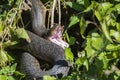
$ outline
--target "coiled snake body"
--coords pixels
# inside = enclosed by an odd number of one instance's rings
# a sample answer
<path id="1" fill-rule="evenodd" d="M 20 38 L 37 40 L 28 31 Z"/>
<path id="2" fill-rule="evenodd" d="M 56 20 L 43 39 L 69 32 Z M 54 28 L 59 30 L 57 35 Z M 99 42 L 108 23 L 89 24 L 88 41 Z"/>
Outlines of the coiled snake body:
<path id="1" fill-rule="evenodd" d="M 19 49 L 22 49 L 26 51 L 27 52 L 22 53 L 21 63 L 20 68 L 21 72 L 25 73 L 26 75 L 26 80 L 41 80 L 44 75 L 49 75 L 58 76 L 58 77 L 62 75 L 62 76 L 66 76 L 68 74 L 70 66 L 69 68 L 69 66 L 67 61 L 66 60 L 65 56 L 64 49 L 56 44 L 50 41 L 45 39 L 42 37 L 41 36 L 47 33 L 50 30 L 47 30 L 44 26 L 44 15 L 42 3 L 38 0 L 30 0 L 32 4 L 32 9 L 31 14 L 32 12 L 32 26 L 33 32 L 27 31 L 28 34 L 31 40 L 31 42 L 29 43 L 19 45 Z M 40 69 L 40 65 L 38 60 L 36 59 L 41 59 L 46 61 L 52 64 L 53 64 L 53 66 L 50 70 L 44 71 Z"/>

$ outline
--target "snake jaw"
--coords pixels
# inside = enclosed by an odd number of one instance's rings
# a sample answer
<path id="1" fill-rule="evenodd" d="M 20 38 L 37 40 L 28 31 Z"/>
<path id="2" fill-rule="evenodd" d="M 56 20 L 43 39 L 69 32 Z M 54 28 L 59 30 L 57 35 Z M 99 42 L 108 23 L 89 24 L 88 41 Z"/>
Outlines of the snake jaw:
<path id="1" fill-rule="evenodd" d="M 48 37 L 48 41 L 49 40 L 54 43 L 60 46 L 64 49 L 69 47 L 69 45 L 66 41 L 62 40 L 62 36 L 63 26 L 57 25 L 59 26 L 56 26 L 51 35 L 51 36 Z"/>

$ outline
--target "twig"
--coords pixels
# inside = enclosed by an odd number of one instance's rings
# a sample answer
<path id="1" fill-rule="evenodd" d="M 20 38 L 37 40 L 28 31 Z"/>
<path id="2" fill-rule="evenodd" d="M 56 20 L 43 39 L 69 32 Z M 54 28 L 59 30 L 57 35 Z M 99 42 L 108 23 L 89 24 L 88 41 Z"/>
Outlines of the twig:
<path id="1" fill-rule="evenodd" d="M 48 14 L 48 19 L 47 26 L 48 30 L 50 27 L 50 23 L 51 13 L 51 9 Z"/>
<path id="2" fill-rule="evenodd" d="M 60 0 L 58 0 L 58 4 L 59 10 L 59 25 L 61 25 L 61 11 Z"/>
<path id="3" fill-rule="evenodd" d="M 51 27 L 49 28 L 52 28 L 54 23 L 54 13 L 56 4 L 56 0 L 54 0 L 53 5 L 52 11 L 51 22 Z"/>

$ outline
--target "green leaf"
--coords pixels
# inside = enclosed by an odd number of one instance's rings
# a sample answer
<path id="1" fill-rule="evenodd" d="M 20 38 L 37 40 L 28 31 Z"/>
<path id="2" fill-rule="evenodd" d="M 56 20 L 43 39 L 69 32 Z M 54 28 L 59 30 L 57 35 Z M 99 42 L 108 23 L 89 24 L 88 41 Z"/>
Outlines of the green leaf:
<path id="1" fill-rule="evenodd" d="M 5 66 L 8 60 L 7 54 L 1 47 L 0 49 L 0 66 Z"/>
<path id="2" fill-rule="evenodd" d="M 104 3 L 99 4 L 98 11 L 102 14 L 100 15 L 105 16 L 106 12 L 114 5 L 108 2 L 104 2 Z"/>
<path id="3" fill-rule="evenodd" d="M 90 0 L 84 0 L 84 6 L 87 8 L 90 4 Z"/>
<path id="4" fill-rule="evenodd" d="M 16 29 L 16 35 L 18 38 L 19 39 L 24 39 L 28 42 L 30 42 L 30 39 L 27 33 L 24 28 L 18 28 L 20 29 Z"/>
<path id="5" fill-rule="evenodd" d="M 88 7 L 90 5 L 90 1 L 88 0 L 76 0 L 76 2 L 85 6 L 86 7 Z"/>
<path id="6" fill-rule="evenodd" d="M 116 5 L 115 6 L 116 10 L 117 9 L 119 15 L 120 13 L 120 3 Z"/>
<path id="7" fill-rule="evenodd" d="M 106 56 L 108 60 L 116 59 L 119 58 L 119 53 L 116 49 L 116 51 L 111 51 L 107 52 Z"/>
<path id="8" fill-rule="evenodd" d="M 100 23 L 102 19 L 102 17 L 100 13 L 98 13 L 100 12 L 95 10 L 95 15 L 97 18 Z"/>
<path id="9" fill-rule="evenodd" d="M 2 67 L 1 71 L 0 69 L 0 74 L 7 75 L 8 75 L 8 73 L 10 70 L 10 66 L 4 66 L 6 67 Z"/>
<path id="10" fill-rule="evenodd" d="M 70 40 L 69 36 L 67 32 L 65 32 L 65 35 L 68 42 L 70 42 Z"/>
<path id="11" fill-rule="evenodd" d="M 12 76 L 8 76 L 7 79 L 10 80 L 17 80 Z"/>
<path id="12" fill-rule="evenodd" d="M 21 73 L 17 71 L 15 71 L 14 74 L 15 75 L 19 77 L 20 75 L 20 79 L 18 80 L 23 80 L 24 77 L 25 79 L 25 74 Z"/>
<path id="13" fill-rule="evenodd" d="M 43 77 L 43 80 L 58 80 L 54 77 L 52 77 L 47 75 Z"/>
<path id="14" fill-rule="evenodd" d="M 120 23 L 116 23 L 116 27 L 118 31 L 119 33 L 120 31 Z"/>
<path id="15" fill-rule="evenodd" d="M 7 48 L 11 46 L 15 45 L 19 43 L 18 41 L 13 41 L 9 40 L 6 42 L 4 42 L 4 47 Z"/>
<path id="16" fill-rule="evenodd" d="M 107 10 L 113 6 L 114 5 L 109 2 L 105 2 L 101 4 L 102 8 L 106 11 Z"/>
<path id="17" fill-rule="evenodd" d="M 114 37 L 117 41 L 118 42 L 120 43 L 120 32 L 114 30 L 110 30 L 110 36 Z"/>
<path id="18" fill-rule="evenodd" d="M 0 24 L 0 35 L 2 33 L 5 27 L 1 21 Z"/>
<path id="19" fill-rule="evenodd" d="M 114 1 L 120 2 L 120 0 L 116 0 Z"/>
<path id="20" fill-rule="evenodd" d="M 120 45 L 119 44 L 117 45 L 113 44 L 109 44 L 108 46 L 107 44 L 106 50 L 109 51 L 115 51 L 120 50 Z"/>
<path id="21" fill-rule="evenodd" d="M 93 33 L 87 36 L 87 41 L 85 49 L 87 53 L 87 57 L 91 57 L 96 56 L 96 54 L 100 52 L 100 51 L 104 46 L 104 42 L 102 36 L 101 36 L 97 33 Z"/>
<path id="22" fill-rule="evenodd" d="M 76 0 L 77 3 L 84 5 L 84 0 Z"/>
<path id="23" fill-rule="evenodd" d="M 101 27 L 104 34 L 109 41 L 113 43 L 112 39 L 111 39 L 108 29 L 108 25 L 107 27 L 105 20 L 102 24 L 101 22 Z"/>
<path id="24" fill-rule="evenodd" d="M 73 2 L 66 2 L 67 5 L 72 8 L 78 11 L 83 11 L 85 9 L 83 5 L 81 4 L 80 4 Z"/>
<path id="25" fill-rule="evenodd" d="M 86 59 L 85 57 L 81 57 L 77 59 L 76 58 L 75 64 L 80 67 L 81 66 L 83 65 Z"/>
<path id="26" fill-rule="evenodd" d="M 10 69 L 12 72 L 15 72 L 17 65 L 17 63 L 16 63 L 12 65 Z"/>
<path id="27" fill-rule="evenodd" d="M 0 24 L 0 38 L 2 38 L 2 34 L 4 30 L 5 27 L 1 21 Z"/>
<path id="28" fill-rule="evenodd" d="M 87 21 L 84 21 L 86 20 L 82 17 L 81 16 L 80 23 L 80 34 L 81 34 L 83 38 L 85 38 L 84 35 L 84 33 L 86 29 L 87 28 L 89 23 L 91 22 Z"/>
<path id="29" fill-rule="evenodd" d="M 91 36 L 89 36 L 91 35 L 87 36 L 87 40 L 85 49 L 87 53 L 87 57 L 91 57 L 95 52 L 94 48 L 93 50 L 91 46 L 92 42 Z"/>
<path id="30" fill-rule="evenodd" d="M 69 45 L 73 45 L 75 43 L 76 39 L 75 37 L 70 37 L 70 40 Z"/>
<path id="31" fill-rule="evenodd" d="M 97 59 L 103 62 L 100 62 L 102 68 L 104 69 L 108 69 L 108 64 L 109 60 L 107 59 L 106 54 L 108 54 L 108 53 L 104 51 L 100 53 L 97 58 L 99 58 Z M 98 62 L 97 64 L 99 65 Z"/>
<path id="32" fill-rule="evenodd" d="M 7 80 L 7 76 L 5 75 L 0 75 L 0 80 Z"/>
<path id="33" fill-rule="evenodd" d="M 70 18 L 70 22 L 68 28 L 69 28 L 79 22 L 79 18 L 77 16 L 73 16 Z"/>
<path id="34" fill-rule="evenodd" d="M 83 65 L 85 66 L 88 71 L 89 69 L 89 64 L 87 59 L 85 60 Z"/>
<path id="35" fill-rule="evenodd" d="M 112 13 L 108 14 L 110 15 L 104 17 L 107 22 L 106 21 L 107 26 L 115 26 L 116 24 L 116 18 L 114 14 Z"/>
<path id="36" fill-rule="evenodd" d="M 104 40 L 103 42 L 102 36 L 101 36 L 97 33 L 92 33 L 92 37 L 91 40 L 92 38 L 92 43 L 91 47 L 96 50 L 100 50 L 104 45 Z"/>
<path id="37" fill-rule="evenodd" d="M 96 10 L 94 8 L 98 6 L 99 4 L 95 1 L 91 1 L 91 4 L 82 12 L 88 12 L 92 10 Z"/>
<path id="38" fill-rule="evenodd" d="M 73 57 L 73 53 L 72 53 L 70 48 L 66 48 L 65 51 L 66 59 L 70 61 L 73 61 L 74 55 Z"/>

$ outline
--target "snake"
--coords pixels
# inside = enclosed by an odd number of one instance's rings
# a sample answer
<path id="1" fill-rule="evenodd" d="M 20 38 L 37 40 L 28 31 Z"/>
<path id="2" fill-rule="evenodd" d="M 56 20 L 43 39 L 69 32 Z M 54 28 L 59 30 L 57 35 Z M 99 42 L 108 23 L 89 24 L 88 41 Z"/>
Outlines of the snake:
<path id="1" fill-rule="evenodd" d="M 24 50 L 24 51 L 20 60 L 20 70 L 21 72 L 26 74 L 26 76 L 25 80 L 42 80 L 43 78 L 43 76 L 47 75 L 54 76 L 60 78 L 68 75 L 70 68 L 68 61 L 66 59 L 65 52 L 64 48 L 45 38 L 43 36 L 49 33 L 50 29 L 46 29 L 44 23 L 45 13 L 44 9 L 45 9 L 41 1 L 39 0 L 30 0 L 30 1 L 32 5 L 31 11 L 32 21 L 32 31 L 30 31 L 26 30 L 28 34 L 31 41 L 32 42 L 27 42 L 21 43 L 15 47 L 18 49 L 20 49 Z M 39 59 L 43 60 L 47 62 L 48 62 L 54 66 L 48 70 L 43 70 L 41 69 Z"/>

